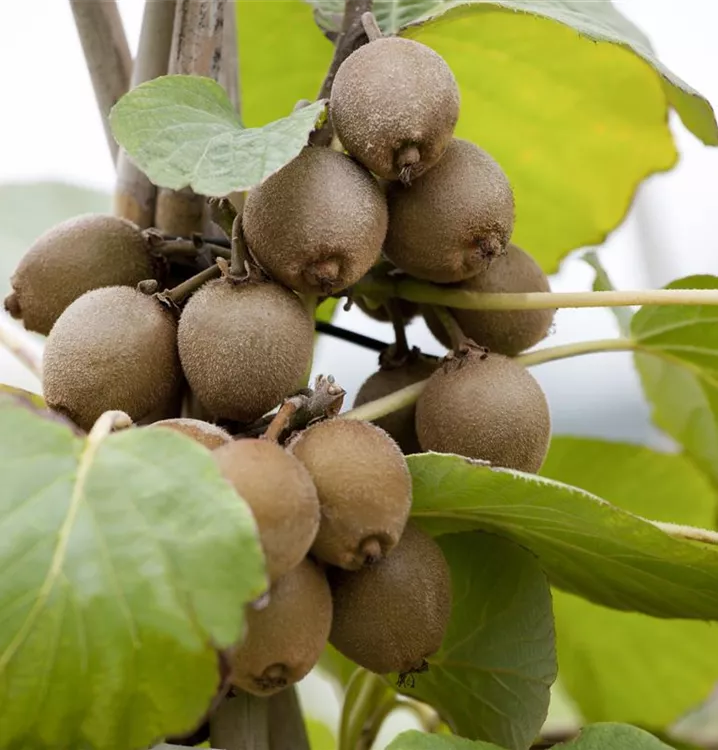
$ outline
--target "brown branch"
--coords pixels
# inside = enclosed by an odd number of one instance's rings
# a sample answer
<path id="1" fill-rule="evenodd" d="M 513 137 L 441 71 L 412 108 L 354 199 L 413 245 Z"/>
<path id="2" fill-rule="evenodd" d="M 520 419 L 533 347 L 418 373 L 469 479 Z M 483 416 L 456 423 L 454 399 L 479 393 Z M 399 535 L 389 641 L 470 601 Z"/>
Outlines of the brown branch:
<path id="1" fill-rule="evenodd" d="M 131 88 L 168 73 L 169 55 L 172 42 L 175 10 L 176 4 L 175 0 L 146 0 L 137 53 L 132 73 Z M 120 150 L 117 165 L 117 181 L 114 199 L 114 214 L 131 220 L 144 229 L 153 225 L 155 213 L 156 188 L 145 175 L 130 160 L 124 150 Z"/>
<path id="2" fill-rule="evenodd" d="M 292 686 L 269 698 L 269 742 L 270 750 L 311 750 L 295 686 Z"/>
<path id="3" fill-rule="evenodd" d="M 177 0 L 173 36 L 168 70 L 170 74 L 206 76 L 218 80 L 221 66 L 224 31 L 225 0 Z M 180 237 L 188 237 L 195 233 L 201 233 L 203 228 L 205 203 L 204 198 L 195 194 L 189 187 L 179 191 L 164 189 L 158 190 L 155 225 L 164 232 Z"/>
<path id="4" fill-rule="evenodd" d="M 236 689 L 236 694 L 226 699 L 210 718 L 210 745 L 215 748 L 222 748 L 226 750 L 269 750 L 268 700 Z"/>
<path id="5" fill-rule="evenodd" d="M 112 134 L 108 119 L 111 108 L 129 89 L 132 64 L 132 60 L 119 11 L 115 0 L 70 0 L 71 7 L 83 50 L 113 162 L 116 161 L 119 148 Z"/>
<path id="6" fill-rule="evenodd" d="M 207 282 L 220 277 L 221 273 L 220 266 L 215 264 L 207 268 L 171 289 L 162 292 L 158 295 L 160 299 L 170 302 L 176 305 L 180 305 L 183 301 Z"/>
<path id="7" fill-rule="evenodd" d="M 293 431 L 302 429 L 314 420 L 329 416 L 335 416 L 340 412 L 345 394 L 344 390 L 334 380 L 332 376 L 320 376 L 316 378 L 314 390 L 308 389 L 287 399 L 274 417 L 264 433 L 265 439 L 279 441 L 281 437 Z"/>

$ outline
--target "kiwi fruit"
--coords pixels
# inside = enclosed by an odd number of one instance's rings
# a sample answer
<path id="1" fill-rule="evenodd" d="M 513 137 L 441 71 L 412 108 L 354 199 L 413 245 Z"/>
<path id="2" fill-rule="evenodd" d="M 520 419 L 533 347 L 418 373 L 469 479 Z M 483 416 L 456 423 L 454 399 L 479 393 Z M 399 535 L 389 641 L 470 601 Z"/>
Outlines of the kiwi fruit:
<path id="1" fill-rule="evenodd" d="M 86 293 L 73 302 L 60 316 L 48 336 L 44 352 L 43 371 L 43 395 L 48 406 L 68 417 L 83 429 L 89 429 L 103 412 L 110 410 L 124 410 L 136 423 L 175 400 L 183 381 L 177 352 L 176 337 L 177 328 L 174 314 L 155 297 L 145 295 L 132 287 L 115 286 L 97 289 Z"/>
<path id="2" fill-rule="evenodd" d="M 167 428 L 181 433 L 193 439 L 208 449 L 213 450 L 232 441 L 232 437 L 227 431 L 220 427 L 202 420 L 191 418 L 173 418 L 157 421 L 151 426 L 154 428 Z"/>
<path id="3" fill-rule="evenodd" d="M 275 283 L 254 281 L 238 284 L 226 279 L 218 279 L 203 285 L 188 301 L 180 318 L 178 334 L 179 354 L 185 375 L 193 392 L 212 416 L 249 423 L 263 415 L 300 387 L 311 362 L 314 338 L 314 324 L 311 316 L 298 297 L 289 290 Z"/>
<path id="4" fill-rule="evenodd" d="M 323 571 L 309 559 L 305 559 L 296 567 L 276 582 L 270 590 L 268 605 L 260 609 L 248 607 L 246 634 L 233 659 L 232 685 L 259 696 L 269 696 L 297 682 L 307 675 L 315 665 L 327 643 L 332 619 L 332 601 L 330 589 Z"/>
<path id="5" fill-rule="evenodd" d="M 337 72 L 330 95 L 329 113 L 334 129 L 344 148 L 374 173 L 383 179 L 410 182 L 438 162 L 450 141 L 459 116 L 460 96 L 458 86 L 450 68 L 441 56 L 425 45 L 414 41 L 397 37 L 385 37 L 371 42 L 354 51 L 342 64 Z"/>
<path id="6" fill-rule="evenodd" d="M 546 337 L 553 322 L 555 309 L 498 311 L 474 310 L 452 308 L 451 312 L 466 336 L 492 351 L 510 356 L 514 356 L 533 346 Z M 457 288 L 465 291 L 485 293 L 518 293 L 551 292 L 547 277 L 532 257 L 515 245 L 509 243 L 506 254 L 495 258 L 485 271 L 458 284 Z M 444 327 L 429 307 L 423 313 L 426 323 L 433 334 L 446 348 L 451 348 L 451 343 Z"/>
<path id="7" fill-rule="evenodd" d="M 382 304 L 373 303 L 367 298 L 359 296 L 352 297 L 353 303 L 369 317 L 380 322 L 391 322 L 391 317 L 386 307 Z M 419 312 L 419 304 L 407 300 L 397 299 L 398 307 L 404 323 L 410 322 Z"/>
<path id="8" fill-rule="evenodd" d="M 243 228 L 248 247 L 259 265 L 274 279 L 299 292 L 316 295 L 328 295 L 346 288 L 358 281 L 378 261 L 388 224 L 386 200 L 376 181 L 363 167 L 346 155 L 321 147 L 306 147 L 296 158 L 248 193 L 243 215 Z"/>
<path id="9" fill-rule="evenodd" d="M 397 546 L 387 558 L 360 571 L 352 572 L 337 569 L 330 571 L 329 577 L 334 605 L 334 612 L 329 641 L 341 653 L 359 665 L 379 675 L 394 672 L 406 674 L 426 670 L 426 660 L 439 650 L 451 615 L 452 595 L 450 570 L 442 551 L 433 539 L 410 523 L 406 528 Z"/>
<path id="10" fill-rule="evenodd" d="M 439 362 L 413 351 L 403 362 L 396 364 L 390 361 L 383 365 L 362 384 L 354 400 L 354 407 L 379 399 L 405 387 L 429 378 L 437 368 Z M 415 428 L 415 403 L 374 420 L 375 424 L 387 432 L 398 444 L 404 454 L 409 454 L 421 452 Z"/>
<path id="11" fill-rule="evenodd" d="M 422 450 L 457 454 L 468 458 L 486 461 L 496 466 L 534 473 L 539 470 L 548 450 L 551 430 L 550 414 L 545 396 L 538 383 L 528 371 L 514 360 L 503 355 L 477 350 L 447 358 L 432 376 L 417 401 L 415 425 Z"/>
<path id="12" fill-rule="evenodd" d="M 387 197 L 390 217 L 384 253 L 399 268 L 417 278 L 443 284 L 461 281 L 486 270 L 491 259 L 504 253 L 514 226 L 514 202 L 512 189 L 502 169 L 490 155 L 470 142 L 454 137 L 438 164 L 410 186 L 394 183 L 390 186 Z"/>
<path id="13" fill-rule="evenodd" d="M 265 556 L 268 576 L 272 582 L 295 568 L 306 555 L 314 541 L 319 528 L 320 512 L 317 491 L 305 466 L 276 443 L 264 439 L 246 438 L 230 442 L 216 449 L 214 455 L 223 475 L 250 507 L 256 522 Z"/>
<path id="14" fill-rule="evenodd" d="M 139 227 L 127 220 L 109 215 L 89 214 L 79 216 L 56 225 L 41 235 L 23 257 L 11 278 L 12 291 L 4 301 L 5 309 L 14 317 L 22 320 L 26 329 L 46 335 L 66 308 L 84 293 L 98 288 L 112 286 L 136 286 L 140 281 L 154 277 L 156 273 L 148 243 Z"/>
<path id="15" fill-rule="evenodd" d="M 397 444 L 384 430 L 368 422 L 335 418 L 313 424 L 289 443 L 288 448 L 307 468 L 316 486 L 321 508 L 321 520 L 318 534 L 311 550 L 314 556 L 329 564 L 352 570 L 381 559 L 393 549 L 402 534 L 410 511 L 412 486 L 407 463 Z"/>

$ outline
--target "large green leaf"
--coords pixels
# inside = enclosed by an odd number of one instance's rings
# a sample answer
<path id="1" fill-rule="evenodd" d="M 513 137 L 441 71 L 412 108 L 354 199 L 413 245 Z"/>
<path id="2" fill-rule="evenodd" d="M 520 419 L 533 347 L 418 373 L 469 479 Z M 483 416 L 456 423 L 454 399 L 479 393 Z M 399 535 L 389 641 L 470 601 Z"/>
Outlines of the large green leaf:
<path id="1" fill-rule="evenodd" d="M 495 742 L 510 750 L 523 750 L 531 744 L 544 722 L 548 711 L 550 688 L 556 676 L 556 659 L 550 589 L 535 556 L 507 540 L 493 535 L 469 533 L 442 537 L 439 541 L 451 569 L 453 597 L 452 615 L 441 649 L 429 659 L 429 672 L 415 676 L 415 684 L 402 690 L 432 705 L 456 732 L 467 737 Z"/>
<path id="2" fill-rule="evenodd" d="M 189 186 L 199 193 L 214 196 L 222 196 L 234 191 L 244 191 L 260 183 L 295 157 L 308 142 L 308 138 L 326 108 L 326 102 L 316 102 L 292 113 L 261 128 L 248 129 L 244 127 L 225 91 L 213 79 L 191 76 L 165 76 L 140 85 L 121 98 L 111 111 L 110 121 L 115 138 L 154 184 L 176 190 Z"/>
<path id="3" fill-rule="evenodd" d="M 581 489 L 541 477 L 478 464 L 457 456 L 428 453 L 408 457 L 414 485 L 413 516 L 420 526 L 434 535 L 480 529 L 503 535 L 532 550 L 539 558 L 552 583 L 565 590 L 609 607 L 664 617 L 710 620 L 718 620 L 718 547 L 674 538 L 648 522 Z"/>
<path id="4" fill-rule="evenodd" d="M 686 451 L 712 476 L 718 480 L 718 324 L 718 309 L 714 306 L 648 306 L 639 310 L 633 318 L 631 331 L 638 348 L 635 359 L 645 393 L 653 408 L 653 417 L 656 424 L 684 446 Z M 668 288 L 718 289 L 718 276 L 691 276 L 672 283 Z"/>
<path id="5" fill-rule="evenodd" d="M 9 279 L 21 257 L 39 235 L 54 224 L 83 213 L 108 213 L 111 209 L 111 199 L 109 194 L 63 183 L 44 182 L 40 183 L 0 185 L 0 292 L 4 294 L 10 288 Z"/>
<path id="6" fill-rule="evenodd" d="M 11 397 L 0 396 L 0 569 L 0 739 L 3 747 L 136 750 L 166 735 L 189 731 L 207 709 L 219 683 L 216 649 L 235 643 L 243 633 L 243 606 L 264 589 L 263 559 L 250 510 L 222 478 L 207 449 L 174 432 L 135 428 L 105 436 L 94 434 L 84 440 L 59 421 L 46 419 Z"/>
<path id="7" fill-rule="evenodd" d="M 618 724 L 605 723 L 592 725 L 583 729 L 579 737 L 574 740 L 556 747 L 562 750 L 671 750 L 670 747 L 652 735 L 635 727 Z M 502 748 L 492 744 L 481 742 L 472 742 L 456 737 L 441 737 L 434 735 L 428 735 L 413 730 L 399 735 L 387 748 L 387 750 L 502 750 Z"/>
<path id="8" fill-rule="evenodd" d="M 677 156 L 667 117 L 670 108 L 676 108 L 686 126 L 707 144 L 718 145 L 718 129 L 710 104 L 658 61 L 647 38 L 611 4 L 610 0 L 459 0 L 452 2 L 415 0 L 377 1 L 374 8 L 383 30 L 408 37 L 429 45 L 444 57 L 457 77 L 463 99 L 457 133 L 489 151 L 506 170 L 516 193 L 517 223 L 513 240 L 533 254 L 547 271 L 555 270 L 560 259 L 571 249 L 599 243 L 624 219 L 639 183 L 649 175 L 674 167 Z M 338 0 L 310 0 L 323 27 L 338 28 Z M 258 80 L 245 79 L 245 86 L 271 101 L 266 92 L 274 83 L 256 68 L 252 72 Z M 306 78 L 321 79 L 314 69 L 297 78 L 293 97 L 308 96 Z M 255 8 L 251 32 L 260 40 L 260 10 Z M 300 32 L 304 40 L 307 34 L 305 18 Z M 272 2 L 248 5 L 273 6 Z M 275 24 L 272 34 L 282 33 Z"/>
<path id="9" fill-rule="evenodd" d="M 561 680 L 587 721 L 619 721 L 653 727 L 668 727 L 683 714 L 704 700 L 718 680 L 718 666 L 705 655 L 718 651 L 718 632 L 713 624 L 699 621 L 665 620 L 607 609 L 560 591 L 554 591 L 554 599 Z M 715 517 L 717 494 L 709 479 L 684 456 L 661 454 L 640 446 L 610 443 L 589 439 L 555 438 L 542 471 L 544 476 L 584 488 L 629 511 L 658 520 L 710 527 Z"/>

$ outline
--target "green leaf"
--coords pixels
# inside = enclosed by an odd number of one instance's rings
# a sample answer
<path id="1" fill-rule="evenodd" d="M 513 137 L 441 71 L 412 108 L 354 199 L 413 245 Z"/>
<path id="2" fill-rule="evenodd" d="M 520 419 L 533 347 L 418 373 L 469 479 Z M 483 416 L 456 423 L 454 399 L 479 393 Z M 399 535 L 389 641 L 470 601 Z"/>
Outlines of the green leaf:
<path id="1" fill-rule="evenodd" d="M 311 7 L 300 0 L 237 0 L 236 8 L 239 44 L 243 118 L 249 126 L 259 126 L 284 116 L 301 99 L 313 100 L 318 94 L 333 56 L 333 45 L 321 36 L 313 20 Z"/>
<path id="2" fill-rule="evenodd" d="M 434 535 L 473 530 L 486 530 L 509 538 L 535 552 L 554 585 L 605 606 L 657 616 L 707 620 L 718 619 L 718 547 L 676 539 L 649 523 L 581 489 L 536 476 L 477 464 L 457 456 L 430 453 L 408 456 L 414 486 L 413 515 L 418 524 Z"/>
<path id="3" fill-rule="evenodd" d="M 441 736 L 433 734 L 426 734 L 416 730 L 410 730 L 399 735 L 387 746 L 386 750 L 505 750 L 494 744 L 478 741 L 471 741 L 459 737 L 447 736 Z"/>
<path id="4" fill-rule="evenodd" d="M 555 746 L 564 750 L 671 750 L 671 748 L 650 734 L 638 728 L 621 724 L 605 723 L 585 727 L 577 739 Z M 428 735 L 412 730 L 400 735 L 388 746 L 386 750 L 504 750 L 496 745 L 482 742 L 472 742 L 456 737 L 441 737 L 434 735 Z"/>
<path id="5" fill-rule="evenodd" d="M 5 384 L 0 384 L 0 397 L 5 395 L 17 398 L 31 406 L 42 410 L 45 406 L 44 398 L 41 395 Z"/>
<path id="6" fill-rule="evenodd" d="M 373 6 L 373 12 L 379 26 L 385 35 L 394 35 L 403 27 L 440 6 L 443 0 L 375 0 Z M 314 17 L 318 26 L 324 30 L 336 33 L 341 30 L 344 12 L 344 0 L 307 0 L 314 8 Z"/>
<path id="7" fill-rule="evenodd" d="M 335 298 L 328 298 L 321 303 L 317 308 L 315 314 L 315 320 L 323 322 L 330 323 L 332 320 L 338 304 L 339 300 Z"/>
<path id="8" fill-rule="evenodd" d="M 189 731 L 206 711 L 219 683 L 216 648 L 226 648 L 238 640 L 243 632 L 243 607 L 264 589 L 263 557 L 250 510 L 222 478 L 208 451 L 193 441 L 174 432 L 133 428 L 104 437 L 94 433 L 84 441 L 62 423 L 46 420 L 9 397 L 0 397 L 0 474 L 4 479 L 0 500 L 0 695 L 0 736 L 5 747 L 136 750 L 166 735 Z"/>
<path id="9" fill-rule="evenodd" d="M 308 737 L 311 750 L 336 750 L 337 743 L 334 735 L 327 725 L 320 721 L 312 718 L 306 718 L 306 724 Z"/>
<path id="10" fill-rule="evenodd" d="M 308 142 L 308 138 L 326 108 L 326 101 L 316 102 L 261 128 L 245 129 L 223 87 L 211 79 L 193 76 L 165 76 L 140 85 L 121 98 L 111 111 L 110 121 L 115 138 L 152 182 L 160 186 L 177 190 L 189 186 L 203 195 L 221 196 L 236 191 L 245 191 L 260 183 L 294 158 Z"/>
<path id="11" fill-rule="evenodd" d="M 111 198 L 109 194 L 63 183 L 44 182 L 40 183 L 0 185 L 0 291 L 4 295 L 10 288 L 9 279 L 20 259 L 37 237 L 47 229 L 64 220 L 83 213 L 107 213 L 111 211 Z"/>
<path id="12" fill-rule="evenodd" d="M 433 706 L 456 733 L 470 738 L 495 742 L 511 750 L 524 750 L 536 737 L 547 716 L 551 686 L 556 676 L 556 659 L 550 590 L 544 574 L 534 556 L 509 541 L 493 535 L 471 533 L 446 536 L 438 540 L 450 566 L 454 596 L 451 620 L 440 651 L 429 659 L 429 672 L 414 676 L 414 687 L 409 683 L 402 691 Z"/>
<path id="13" fill-rule="evenodd" d="M 561 679 L 586 721 L 619 721 L 651 727 L 668 727 L 682 715 L 705 699 L 712 689 L 718 675 L 715 665 L 704 656 L 718 650 L 718 632 L 713 624 L 699 621 L 665 620 L 607 609 L 556 590 L 554 600 Z M 589 439 L 555 438 L 541 473 L 552 479 L 580 486 L 629 511 L 658 520 L 707 527 L 713 525 L 717 495 L 710 481 L 685 456 L 661 454 L 640 446 L 610 443 Z"/>
<path id="14" fill-rule="evenodd" d="M 615 288 L 595 251 L 587 251 L 581 258 L 594 269 L 596 275 L 592 287 L 594 291 L 613 291 Z M 620 333 L 624 336 L 629 335 L 633 313 L 631 309 L 627 307 L 613 307 L 609 309 L 616 319 Z"/>
<path id="15" fill-rule="evenodd" d="M 326 675 L 333 679 L 341 689 L 345 689 L 352 676 L 358 668 L 356 664 L 336 650 L 331 644 L 327 644 L 320 658 L 318 665 L 319 669 Z"/>
<path id="16" fill-rule="evenodd" d="M 686 306 L 644 307 L 637 312 L 632 321 L 632 335 L 638 347 L 635 360 L 646 396 L 651 404 L 655 423 L 682 445 L 706 472 L 718 480 L 718 325 L 718 309 L 714 306 Z M 718 289 L 718 277 L 704 275 L 684 278 L 670 284 L 667 288 Z"/>
<path id="17" fill-rule="evenodd" d="M 718 126 L 709 103 L 658 61 L 647 38 L 607 0 L 458 0 L 454 2 L 380 2 L 374 5 L 381 24 L 390 32 L 403 25 L 400 35 L 427 44 L 443 56 L 454 72 L 462 94 L 461 114 L 456 134 L 481 146 L 496 158 L 508 174 L 516 195 L 517 221 L 513 240 L 536 257 L 546 271 L 553 272 L 569 250 L 599 243 L 625 218 L 639 184 L 649 175 L 673 168 L 678 157 L 668 122 L 669 108 L 676 109 L 689 129 L 707 144 L 718 145 Z M 337 0 L 312 0 L 320 24 L 337 26 Z M 262 79 L 262 95 L 267 97 L 268 79 Z M 261 37 L 258 26 L 250 32 Z"/>

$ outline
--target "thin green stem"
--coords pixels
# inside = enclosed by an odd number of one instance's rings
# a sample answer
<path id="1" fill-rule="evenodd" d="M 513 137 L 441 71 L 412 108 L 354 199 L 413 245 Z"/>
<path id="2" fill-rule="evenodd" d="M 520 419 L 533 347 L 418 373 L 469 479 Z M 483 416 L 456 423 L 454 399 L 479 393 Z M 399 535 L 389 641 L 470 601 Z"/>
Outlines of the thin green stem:
<path id="1" fill-rule="evenodd" d="M 586 354 L 619 351 L 632 351 L 639 347 L 636 342 L 625 338 L 612 338 L 578 342 L 540 349 L 516 356 L 515 360 L 526 367 L 533 366 L 556 360 L 569 358 Z"/>
<path id="2" fill-rule="evenodd" d="M 515 357 L 516 361 L 527 367 L 585 354 L 616 351 L 631 351 L 637 348 L 636 342 L 621 338 L 580 342 L 542 349 Z M 371 421 L 415 403 L 429 380 L 424 380 L 401 389 L 379 399 L 364 404 L 341 415 L 344 418 Z"/>
<path id="3" fill-rule="evenodd" d="M 365 670 L 360 671 L 353 676 L 347 689 L 340 727 L 339 750 L 369 750 L 381 724 L 391 710 L 396 694 L 379 676 Z"/>
<path id="4" fill-rule="evenodd" d="M 352 293 L 380 300 L 390 297 L 396 297 L 414 302 L 463 309 L 504 310 L 532 310 L 565 308 L 621 307 L 647 305 L 679 305 L 683 306 L 718 305 L 718 290 L 694 289 L 673 289 L 621 291 L 586 292 L 506 293 L 479 293 L 412 280 L 400 280 L 366 277 L 353 287 Z"/>
<path id="5" fill-rule="evenodd" d="M 431 306 L 431 310 L 446 332 L 448 336 L 453 350 L 457 351 L 465 346 L 468 340 L 457 320 L 451 313 L 449 309 L 444 306 Z"/>

